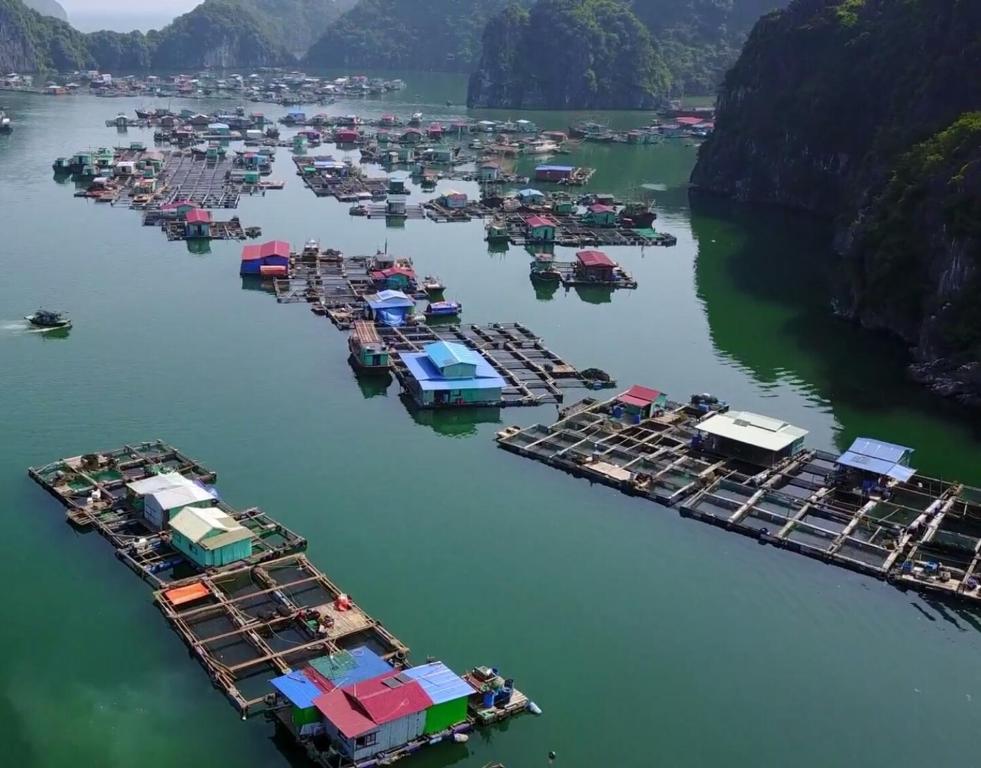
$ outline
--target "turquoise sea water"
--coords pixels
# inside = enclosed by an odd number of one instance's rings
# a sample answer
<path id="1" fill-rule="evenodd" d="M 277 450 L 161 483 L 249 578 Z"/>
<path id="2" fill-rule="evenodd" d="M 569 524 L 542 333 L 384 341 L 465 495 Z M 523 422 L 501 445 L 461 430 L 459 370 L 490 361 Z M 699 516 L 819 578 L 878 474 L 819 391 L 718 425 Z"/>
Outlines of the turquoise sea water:
<path id="1" fill-rule="evenodd" d="M 346 362 L 345 337 L 302 305 L 282 306 L 263 292 L 244 289 L 237 274 L 239 244 L 216 243 L 203 255 L 171 243 L 132 212 L 83 202 L 51 178 L 50 161 L 84 147 L 153 138 L 137 130 L 119 138 L 103 121 L 147 101 L 3 95 L 17 130 L 0 141 L 0 202 L 4 225 L 0 290 L 0 575 L 7 591 L 0 643 L 0 732 L 11 766 L 284 766 L 303 762 L 274 741 L 265 722 L 241 722 L 152 606 L 148 591 L 95 535 L 78 535 L 64 523 L 61 508 L 26 477 L 27 465 L 146 438 L 163 437 L 217 470 L 221 492 L 232 504 L 261 506 L 310 539 L 310 557 L 423 658 L 434 655 L 459 668 L 490 662 L 509 672 L 546 712 L 478 735 L 467 745 L 442 745 L 404 765 L 476 767 L 498 759 L 510 767 L 545 765 L 552 749 L 560 766 L 779 766 L 971 764 L 981 695 L 977 619 L 964 611 L 931 603 L 868 579 L 750 542 L 495 449 L 492 436 L 503 425 L 553 420 L 554 406 L 467 415 L 411 415 L 392 387 L 359 386 Z M 586 147 L 571 160 L 600 168 L 590 188 L 624 195 L 651 184 L 660 215 L 657 225 L 680 239 L 675 249 L 610 249 L 641 283 L 638 290 L 605 297 L 561 290 L 546 300 L 529 283 L 526 251 L 487 252 L 481 223 L 442 225 L 410 220 L 402 230 L 347 215 L 347 205 L 313 197 L 298 181 L 286 150 L 279 150 L 273 177 L 287 180 L 285 191 L 244 200 L 238 214 L 269 236 L 300 242 L 312 236 L 353 256 L 384 246 L 443 278 L 470 322 L 521 320 L 572 363 L 607 369 L 623 383 L 651 384 L 679 398 L 708 389 L 733 403 L 806 426 L 812 446 L 833 449 L 864 433 L 916 446 L 919 467 L 981 484 L 981 443 L 976 419 L 905 382 L 901 349 L 831 318 L 824 301 L 828 236 L 820 224 L 780 212 L 739 210 L 719 203 L 690 206 L 685 185 L 696 151 L 682 142 L 654 147 Z M 382 101 L 337 103 L 335 112 L 460 114 L 458 80 L 404 74 L 411 87 Z M 27 332 L 19 319 L 41 303 L 70 311 L 77 325 L 65 339 Z M 580 115 L 535 113 L 539 125 L 560 128 Z M 642 124 L 646 115 L 602 115 L 617 126 Z"/>

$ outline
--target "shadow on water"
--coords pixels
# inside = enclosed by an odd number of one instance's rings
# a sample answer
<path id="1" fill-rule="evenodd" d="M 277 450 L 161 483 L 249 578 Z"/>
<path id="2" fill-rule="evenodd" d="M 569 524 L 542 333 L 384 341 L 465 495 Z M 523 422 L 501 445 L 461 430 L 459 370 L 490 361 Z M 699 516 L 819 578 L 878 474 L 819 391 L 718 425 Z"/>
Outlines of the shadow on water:
<path id="1" fill-rule="evenodd" d="M 189 253 L 196 255 L 206 255 L 211 253 L 210 241 L 206 239 L 191 239 L 189 240 L 185 240 L 186 248 Z"/>
<path id="2" fill-rule="evenodd" d="M 389 388 L 394 380 L 391 374 L 387 372 L 373 373 L 367 373 L 358 370 L 349 356 L 348 361 L 358 387 L 364 399 L 370 399 L 376 397 L 383 397 L 387 396 Z"/>
<path id="3" fill-rule="evenodd" d="M 765 388 L 791 383 L 807 391 L 811 399 L 831 408 L 843 427 L 835 442 L 843 449 L 853 438 L 867 431 L 884 439 L 903 441 L 917 448 L 921 463 L 926 453 L 941 472 L 948 452 L 959 454 L 954 469 L 964 469 L 958 476 L 969 482 L 981 481 L 981 415 L 930 394 L 908 377 L 906 348 L 891 337 L 865 330 L 834 315 L 830 307 L 831 279 L 837 262 L 830 247 L 831 228 L 825 223 L 796 213 L 774 209 L 750 208 L 719 199 L 692 199 L 691 227 L 698 244 L 696 271 L 697 294 L 704 306 L 713 343 L 719 354 L 751 372 Z"/>
<path id="4" fill-rule="evenodd" d="M 586 303 L 595 305 L 611 303 L 613 299 L 613 295 L 614 289 L 608 287 L 598 286 L 575 286 L 574 290 L 581 300 Z"/>
<path id="5" fill-rule="evenodd" d="M 262 292 L 272 294 L 276 293 L 271 279 L 264 279 L 258 276 L 241 276 L 241 290 Z"/>
<path id="6" fill-rule="evenodd" d="M 549 282 L 531 279 L 530 281 L 533 287 L 537 301 L 549 301 L 553 299 L 560 286 L 558 281 Z"/>
<path id="7" fill-rule="evenodd" d="M 430 428 L 438 434 L 451 437 L 463 437 L 476 434 L 478 425 L 483 424 L 501 424 L 501 409 L 493 407 L 455 408 L 437 410 L 418 408 L 409 396 L 402 394 L 400 398 L 410 413 L 415 423 Z"/>

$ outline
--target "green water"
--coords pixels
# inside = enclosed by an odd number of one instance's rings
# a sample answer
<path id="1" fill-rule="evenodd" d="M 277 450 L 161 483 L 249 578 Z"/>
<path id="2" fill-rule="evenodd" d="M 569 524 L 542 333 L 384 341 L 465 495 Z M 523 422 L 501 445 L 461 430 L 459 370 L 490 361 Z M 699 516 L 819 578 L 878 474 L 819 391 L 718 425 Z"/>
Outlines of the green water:
<path id="1" fill-rule="evenodd" d="M 118 140 L 102 121 L 141 103 L 82 98 L 62 100 L 4 94 L 17 130 L 0 141 L 0 203 L 4 225 L 0 290 L 0 513 L 3 523 L 0 581 L 7 591 L 0 635 L 0 735 L 11 766 L 283 766 L 303 763 L 275 743 L 263 721 L 241 722 L 150 603 L 149 593 L 97 535 L 77 535 L 63 521 L 62 509 L 28 480 L 24 468 L 59 457 L 154 437 L 164 438 L 218 470 L 220 489 L 232 504 L 261 506 L 310 539 L 310 556 L 423 658 L 436 655 L 457 668 L 491 662 L 510 673 L 546 712 L 411 759 L 415 767 L 542 766 L 553 749 L 559 766 L 781 766 L 971 764 L 981 700 L 981 639 L 976 618 L 855 575 L 745 540 L 503 452 L 492 441 L 501 424 L 551 421 L 555 407 L 451 416 L 409 415 L 394 386 L 358 385 L 346 362 L 345 337 L 302 306 L 281 306 L 263 292 L 244 290 L 237 273 L 239 245 L 220 242 L 201 255 L 168 242 L 131 212 L 88 204 L 51 179 L 52 158 Z M 717 204 L 690 209 L 684 186 L 695 150 L 678 142 L 653 148 L 589 147 L 574 162 L 600 166 L 593 188 L 625 194 L 642 184 L 655 184 L 660 228 L 678 235 L 675 249 L 617 249 L 612 252 L 641 282 L 638 290 L 604 297 L 560 290 L 546 300 L 535 294 L 523 249 L 488 254 L 480 223 L 443 225 L 410 220 L 402 230 L 347 215 L 347 205 L 315 198 L 298 183 L 286 150 L 279 151 L 273 177 L 288 180 L 286 191 L 242 201 L 241 220 L 296 243 L 313 236 L 352 255 L 387 245 L 443 279 L 471 322 L 520 320 L 578 366 L 594 365 L 680 397 L 707 389 L 742 407 L 785 418 L 811 430 L 810 444 L 833 449 L 864 433 L 916 445 L 919 467 L 981 483 L 978 422 L 905 383 L 900 351 L 829 317 L 823 297 L 826 232 L 811 222 L 780 213 L 733 211 Z M 458 114 L 460 82 L 409 74 L 410 88 L 382 102 L 337 103 L 333 111 Z M 40 304 L 69 310 L 77 325 L 65 339 L 25 332 L 19 318 Z M 564 127 L 572 115 L 535 115 L 542 126 Z M 614 124 L 641 124 L 644 115 L 612 115 Z M 149 134 L 132 130 L 124 140 L 149 140 Z"/>

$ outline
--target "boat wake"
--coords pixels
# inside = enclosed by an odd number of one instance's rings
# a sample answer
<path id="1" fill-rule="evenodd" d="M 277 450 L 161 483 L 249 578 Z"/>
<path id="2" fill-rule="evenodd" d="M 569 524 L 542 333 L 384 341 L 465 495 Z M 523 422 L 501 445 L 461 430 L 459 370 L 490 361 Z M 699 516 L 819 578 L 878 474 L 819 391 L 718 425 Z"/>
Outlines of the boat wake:
<path id="1" fill-rule="evenodd" d="M 0 331 L 8 332 L 12 334 L 19 333 L 42 333 L 56 329 L 48 328 L 33 327 L 28 321 L 0 321 Z"/>

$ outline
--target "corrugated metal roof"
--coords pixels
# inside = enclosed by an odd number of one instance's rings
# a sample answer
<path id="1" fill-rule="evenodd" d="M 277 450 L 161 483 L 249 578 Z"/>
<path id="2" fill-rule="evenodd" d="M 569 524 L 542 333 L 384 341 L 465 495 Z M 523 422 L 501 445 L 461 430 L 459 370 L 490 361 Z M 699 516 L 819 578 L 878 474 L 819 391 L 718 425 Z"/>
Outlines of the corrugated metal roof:
<path id="1" fill-rule="evenodd" d="M 653 402 L 660 398 L 662 393 L 657 390 L 639 385 L 632 385 L 621 397 L 629 397 L 649 403 Z"/>
<path id="2" fill-rule="evenodd" d="M 865 437 L 860 437 L 854 440 L 848 451 L 866 456 L 878 458 L 893 463 L 899 463 L 909 453 L 913 452 L 912 448 Z"/>
<path id="3" fill-rule="evenodd" d="M 342 687 L 376 677 L 392 670 L 391 665 L 372 650 L 362 645 L 349 650 L 313 659 L 310 664 L 318 673 L 337 687 Z"/>
<path id="4" fill-rule="evenodd" d="M 436 366 L 440 368 L 459 363 L 477 365 L 484 362 L 484 358 L 477 352 L 461 344 L 453 342 L 439 341 L 424 345 L 423 350 Z"/>
<path id="5" fill-rule="evenodd" d="M 127 484 L 127 488 L 138 495 L 144 496 L 173 487 L 180 486 L 191 481 L 180 474 L 175 472 L 170 472 L 157 475 L 153 475 L 143 479 L 136 481 Z"/>
<path id="6" fill-rule="evenodd" d="M 274 256 L 282 258 L 287 258 L 290 256 L 291 248 L 289 243 L 285 241 L 271 241 L 260 245 L 248 245 L 243 248 L 241 259 L 243 261 L 255 260 Z"/>
<path id="7" fill-rule="evenodd" d="M 390 671 L 383 675 L 342 688 L 338 688 L 318 697 L 314 703 L 320 712 L 347 738 L 354 738 L 370 731 L 383 724 L 424 711 L 433 703 L 417 681 L 399 682 L 398 677 Z"/>
<path id="8" fill-rule="evenodd" d="M 837 459 L 836 464 L 883 476 L 888 476 L 900 482 L 908 482 L 916 473 L 915 469 L 893 462 L 871 456 L 864 455 L 848 450 Z"/>
<path id="9" fill-rule="evenodd" d="M 558 172 L 571 173 L 575 168 L 574 166 L 558 165 L 540 165 L 535 168 L 535 172 L 549 172 L 553 171 Z"/>
<path id="10" fill-rule="evenodd" d="M 805 430 L 780 420 L 746 411 L 731 411 L 711 416 L 697 425 L 699 431 L 714 435 L 770 451 L 782 450 L 809 433 Z"/>
<path id="11" fill-rule="evenodd" d="M 307 670 L 297 670 L 272 679 L 269 682 L 295 706 L 304 709 L 314 706 L 315 699 L 324 694 L 329 688 L 321 686 L 313 675 L 309 674 Z"/>
<path id="12" fill-rule="evenodd" d="M 585 250 L 577 252 L 576 256 L 580 264 L 587 267 L 615 267 L 616 263 L 604 252 L 596 250 Z"/>
<path id="13" fill-rule="evenodd" d="M 503 389 L 505 385 L 504 379 L 500 377 L 489 363 L 481 358 L 481 364 L 477 365 L 475 377 L 466 378 L 446 378 L 425 353 L 406 353 L 398 354 L 412 377 L 416 380 L 423 391 L 437 391 L 471 389 Z"/>
<path id="14" fill-rule="evenodd" d="M 433 662 L 405 670 L 404 675 L 418 682 L 434 704 L 440 704 L 452 700 L 468 697 L 476 691 L 464 680 L 441 662 Z"/>
<path id="15" fill-rule="evenodd" d="M 197 507 L 185 507 L 169 523 L 170 527 L 194 543 L 200 543 L 207 536 L 216 531 L 223 533 L 230 532 L 248 531 L 230 516 L 216 507 L 201 508 Z"/>
<path id="16" fill-rule="evenodd" d="M 153 496 L 160 508 L 166 510 L 192 503 L 199 503 L 216 499 L 217 495 L 194 481 L 178 473 L 173 472 L 154 476 L 128 484 L 127 487 L 135 493 L 142 496 Z"/>

